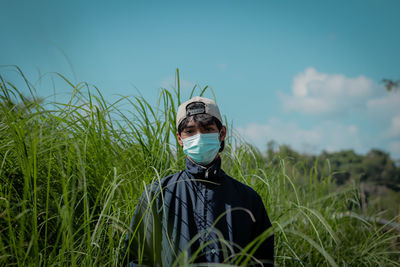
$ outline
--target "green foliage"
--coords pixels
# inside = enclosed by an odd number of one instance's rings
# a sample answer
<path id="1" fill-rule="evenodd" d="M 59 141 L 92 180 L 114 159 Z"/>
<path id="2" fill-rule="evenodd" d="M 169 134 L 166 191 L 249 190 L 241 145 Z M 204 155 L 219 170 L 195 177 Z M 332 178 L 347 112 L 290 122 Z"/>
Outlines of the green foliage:
<path id="1" fill-rule="evenodd" d="M 182 102 L 177 71 L 177 88 L 172 91 L 161 89 L 157 104 L 153 105 L 139 97 L 130 98 L 124 97 L 113 103 L 108 103 L 97 88 L 90 88 L 85 82 L 74 85 L 61 75 L 57 76 L 71 86 L 72 94 L 68 103 L 45 103 L 33 98 L 28 100 L 10 83 L 1 79 L 0 146 L 0 265 L 60 265 L 77 266 L 118 265 L 123 247 L 123 240 L 129 229 L 128 225 L 144 186 L 153 180 L 175 172 L 184 167 L 184 156 L 175 139 L 175 112 L 178 105 Z M 280 265 L 377 265 L 398 264 L 399 254 L 398 234 L 394 230 L 360 218 L 360 194 L 356 183 L 350 183 L 338 192 L 332 174 L 325 161 L 309 157 L 303 163 L 294 159 L 299 155 L 286 146 L 286 153 L 290 153 L 290 159 L 276 155 L 272 164 L 266 164 L 266 159 L 257 149 L 231 137 L 223 154 L 223 168 L 228 174 L 253 187 L 261 195 L 272 221 L 276 240 L 275 245 L 276 263 Z M 238 256 L 230 264 L 245 264 L 249 258 Z M 180 265 L 190 265 L 190 259 L 183 257 Z M 243 252 L 250 256 L 254 242 Z M 272 233 L 268 232 L 260 237 L 260 241 Z M 210 89 L 200 89 L 201 94 Z"/>
<path id="2" fill-rule="evenodd" d="M 388 92 L 393 91 L 395 91 L 399 89 L 400 85 L 400 80 L 394 81 L 396 80 L 388 79 L 382 79 L 383 84 L 384 82 L 385 87 Z"/>
<path id="3" fill-rule="evenodd" d="M 365 155 L 356 154 L 353 150 L 346 150 L 329 153 L 325 151 L 318 156 L 298 153 L 286 145 L 279 146 L 271 140 L 267 146 L 267 160 L 271 165 L 276 167 L 280 164 L 276 159 L 283 158 L 287 160 L 290 173 L 299 173 L 306 176 L 310 169 L 315 171 L 319 179 L 324 176 L 331 175 L 333 180 L 338 188 L 345 188 L 354 183 L 362 185 L 365 200 L 363 210 L 367 210 L 371 213 L 383 212 L 382 216 L 389 219 L 399 215 L 400 209 L 398 198 L 400 200 L 400 169 L 391 158 L 389 154 L 377 149 L 372 149 Z M 302 183 L 301 179 L 296 183 Z M 392 196 L 389 199 L 388 195 Z"/>

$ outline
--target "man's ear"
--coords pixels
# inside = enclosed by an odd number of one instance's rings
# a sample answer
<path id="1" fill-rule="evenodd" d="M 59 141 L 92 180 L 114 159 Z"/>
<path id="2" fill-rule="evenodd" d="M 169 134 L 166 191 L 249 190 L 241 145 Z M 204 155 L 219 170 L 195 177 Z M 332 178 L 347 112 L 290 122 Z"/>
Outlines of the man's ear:
<path id="1" fill-rule="evenodd" d="M 183 143 L 181 138 L 178 132 L 176 132 L 176 135 L 178 142 L 179 143 L 181 147 L 183 147 Z"/>
<path id="2" fill-rule="evenodd" d="M 224 141 L 226 137 L 227 131 L 226 127 L 224 126 L 222 126 L 219 137 L 220 142 Z"/>

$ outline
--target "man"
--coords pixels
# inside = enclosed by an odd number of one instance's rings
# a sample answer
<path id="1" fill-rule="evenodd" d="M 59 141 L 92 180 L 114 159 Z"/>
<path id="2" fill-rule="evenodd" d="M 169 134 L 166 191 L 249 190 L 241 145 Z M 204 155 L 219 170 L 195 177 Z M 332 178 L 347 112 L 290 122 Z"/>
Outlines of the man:
<path id="1" fill-rule="evenodd" d="M 271 224 L 261 199 L 257 193 L 249 187 L 228 176 L 221 168 L 221 161 L 219 154 L 224 148 L 226 133 L 226 127 L 222 125 L 222 119 L 218 108 L 215 102 L 209 99 L 201 97 L 195 97 L 179 106 L 176 119 L 177 132 L 176 136 L 186 155 L 186 169 L 162 179 L 147 187 L 136 209 L 131 223 L 130 232 L 127 237 L 124 255 L 124 264 L 136 265 L 161 266 L 179 265 L 186 262 L 203 263 L 253 264 L 259 266 L 273 265 L 273 252 L 274 240 L 270 228 Z"/>

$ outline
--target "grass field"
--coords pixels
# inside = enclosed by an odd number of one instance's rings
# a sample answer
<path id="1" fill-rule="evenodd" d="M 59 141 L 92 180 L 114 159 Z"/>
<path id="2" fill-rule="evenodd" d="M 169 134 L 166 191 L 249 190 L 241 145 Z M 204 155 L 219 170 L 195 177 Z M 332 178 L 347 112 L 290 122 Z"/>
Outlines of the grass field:
<path id="1" fill-rule="evenodd" d="M 184 154 L 176 145 L 175 111 L 182 101 L 179 82 L 174 90 L 161 89 L 157 103 L 150 103 L 141 97 L 123 97 L 112 103 L 107 102 L 96 88 L 89 87 L 86 83 L 72 84 L 61 76 L 57 76 L 72 88 L 69 102 L 61 103 L 39 101 L 34 93 L 27 99 L 20 91 L 29 91 L 29 83 L 23 88 L 15 88 L 12 81 L 1 79 L 0 144 L 0 265 L 69 266 L 117 266 L 123 249 L 123 242 L 138 199 L 145 188 L 153 179 L 160 178 L 184 168 Z M 361 217 L 359 186 L 354 184 L 338 191 L 330 176 L 319 178 L 314 167 L 305 175 L 288 168 L 285 159 L 280 159 L 279 167 L 271 168 L 263 154 L 230 130 L 226 148 L 223 154 L 223 169 L 231 176 L 252 187 L 261 195 L 274 228 L 276 265 L 285 266 L 399 266 L 400 256 L 399 233 L 392 228 Z M 201 94 L 210 89 L 200 88 L 192 94 Z"/>

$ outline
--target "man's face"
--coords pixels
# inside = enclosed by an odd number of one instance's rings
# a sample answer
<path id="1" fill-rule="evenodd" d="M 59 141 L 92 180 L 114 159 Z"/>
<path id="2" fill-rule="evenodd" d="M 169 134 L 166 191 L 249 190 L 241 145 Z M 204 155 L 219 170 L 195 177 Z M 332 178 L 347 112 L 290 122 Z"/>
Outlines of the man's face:
<path id="1" fill-rule="evenodd" d="M 199 134 L 216 133 L 220 132 L 219 131 L 217 126 L 214 121 L 210 124 L 206 125 L 202 125 L 192 119 L 187 123 L 187 125 L 182 131 L 180 136 L 179 133 L 176 133 L 178 140 L 179 143 L 182 147 L 183 145 L 182 139 Z M 226 135 L 226 127 L 222 126 L 219 137 L 220 142 L 221 142 L 225 139 Z"/>

